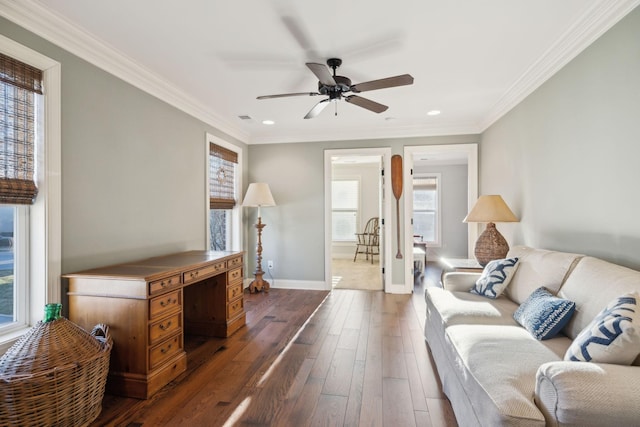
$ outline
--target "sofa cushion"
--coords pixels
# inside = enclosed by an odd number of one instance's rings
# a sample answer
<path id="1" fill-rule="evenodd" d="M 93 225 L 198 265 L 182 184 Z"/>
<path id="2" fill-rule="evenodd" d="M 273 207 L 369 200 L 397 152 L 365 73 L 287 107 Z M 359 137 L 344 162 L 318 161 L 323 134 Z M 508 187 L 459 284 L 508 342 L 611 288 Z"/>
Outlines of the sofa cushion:
<path id="1" fill-rule="evenodd" d="M 504 294 L 518 304 L 522 304 L 532 292 L 541 286 L 546 287 L 550 293 L 555 295 L 573 268 L 582 256 L 577 254 L 530 248 L 525 246 L 516 246 L 510 250 L 507 257 L 519 257 L 518 268 Z M 573 301 L 571 298 L 566 298 Z"/>
<path id="2" fill-rule="evenodd" d="M 536 372 L 541 364 L 561 359 L 558 355 L 540 341 L 535 340 L 526 330 L 519 326 L 493 325 L 454 325 L 445 330 L 445 340 L 448 344 L 448 352 L 457 367 L 455 373 L 462 384 L 472 403 L 481 425 L 544 425 L 544 418 L 532 399 L 536 383 Z M 570 342 L 566 337 L 559 337 L 548 341 L 557 341 L 566 348 Z"/>
<path id="3" fill-rule="evenodd" d="M 640 297 L 637 292 L 617 297 L 611 302 L 596 317 L 576 338 L 565 355 L 566 360 L 630 365 L 640 353 L 640 329 L 639 325 L 640 319 Z"/>
<path id="4" fill-rule="evenodd" d="M 506 298 L 502 297 L 495 299 L 488 299 L 484 297 L 467 292 L 461 291 L 450 292 L 441 288 L 432 287 L 428 287 L 425 292 L 425 297 L 427 301 L 427 308 L 432 307 L 440 318 L 440 324 L 445 328 L 450 325 L 467 324 L 477 324 L 518 325 L 513 318 L 513 314 L 518 306 L 514 303 Z"/>
<path id="5" fill-rule="evenodd" d="M 621 295 L 640 291 L 640 272 L 592 257 L 584 257 L 579 262 L 558 293 L 558 296 L 576 302 L 576 310 L 563 332 L 572 339 L 576 338 L 578 334 L 588 326 L 592 321 L 606 306 L 610 302 Z"/>
<path id="6" fill-rule="evenodd" d="M 493 260 L 488 263 L 484 268 L 480 277 L 469 292 L 494 299 L 501 295 L 502 293 L 509 284 L 518 265 L 518 257 L 503 259 Z"/>
<path id="7" fill-rule="evenodd" d="M 514 314 L 514 319 L 532 334 L 533 337 L 539 340 L 543 340 L 552 338 L 559 333 L 569 320 L 575 309 L 575 303 L 567 300 L 556 297 L 549 293 L 544 287 L 540 287 L 529 296 L 525 302 L 520 305 Z"/>

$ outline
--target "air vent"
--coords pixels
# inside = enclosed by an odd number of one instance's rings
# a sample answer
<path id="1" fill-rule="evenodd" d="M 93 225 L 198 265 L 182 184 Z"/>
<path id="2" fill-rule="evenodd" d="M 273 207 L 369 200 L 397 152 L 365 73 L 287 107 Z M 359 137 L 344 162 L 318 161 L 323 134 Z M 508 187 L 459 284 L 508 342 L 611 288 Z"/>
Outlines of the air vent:
<path id="1" fill-rule="evenodd" d="M 252 118 L 248 115 L 239 115 L 238 118 L 242 120 L 252 120 Z"/>

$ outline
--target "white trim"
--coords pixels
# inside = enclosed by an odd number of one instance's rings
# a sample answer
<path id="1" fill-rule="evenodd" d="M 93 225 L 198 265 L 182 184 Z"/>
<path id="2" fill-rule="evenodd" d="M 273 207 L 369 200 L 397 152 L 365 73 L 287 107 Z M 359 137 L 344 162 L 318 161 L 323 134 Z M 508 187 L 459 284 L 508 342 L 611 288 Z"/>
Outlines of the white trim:
<path id="1" fill-rule="evenodd" d="M 411 293 L 406 291 L 406 286 L 403 284 L 392 284 L 387 287 L 385 291 L 386 293 L 397 294 L 404 294 Z M 404 258 L 408 258 L 410 257 L 406 257 Z M 413 259 L 413 257 L 410 258 Z"/>
<path id="2" fill-rule="evenodd" d="M 245 142 L 249 140 L 249 134 L 214 113 L 205 105 L 198 100 L 186 94 L 178 87 L 119 51 L 103 42 L 94 36 L 38 2 L 30 1 L 19 2 L 8 0 L 0 0 L 0 15 L 55 44 L 92 64 L 196 118 L 215 127 L 233 137 Z"/>
<path id="3" fill-rule="evenodd" d="M 39 194 L 35 204 L 30 207 L 30 237 L 29 306 L 28 320 L 31 325 L 42 319 L 44 304 L 61 301 L 61 287 L 60 283 L 61 269 L 61 218 L 62 214 L 61 199 L 61 64 L 6 37 L 0 35 L 0 51 L 5 54 L 42 70 L 44 83 L 44 155 L 41 159 L 43 182 L 40 182 Z M 16 336 L 12 333 L 12 337 L 6 336 L 4 340 L 0 340 L 0 352 L 6 350 Z"/>
<path id="4" fill-rule="evenodd" d="M 210 193 L 209 182 L 209 144 L 213 143 L 237 153 L 238 157 L 238 162 L 235 175 L 235 182 L 236 186 L 235 191 L 238 199 L 236 205 L 232 210 L 232 223 L 236 229 L 232 239 L 231 246 L 233 251 L 239 251 L 242 246 L 243 238 L 243 212 L 241 203 L 243 192 L 243 183 L 242 179 L 243 171 L 243 157 L 241 148 L 227 141 L 207 132 L 205 136 L 205 173 L 206 177 L 205 190 L 205 250 L 209 250 L 210 244 L 209 215 L 209 197 Z"/>
<path id="5" fill-rule="evenodd" d="M 467 197 L 468 210 L 474 204 L 477 199 L 478 189 L 478 143 L 470 143 L 468 144 L 458 144 L 415 146 L 404 146 L 404 160 L 403 175 L 405 195 L 413 193 L 413 186 L 411 174 L 411 170 L 413 167 L 413 157 L 415 153 L 446 152 L 464 152 L 467 156 L 467 170 L 468 172 L 467 183 L 468 190 Z M 413 251 L 413 242 L 412 229 L 410 225 L 411 218 L 413 214 L 413 205 L 411 197 L 404 197 L 404 233 L 405 243 L 404 248 L 406 254 L 411 254 Z M 405 256 L 405 293 L 410 293 L 413 289 L 413 256 Z M 472 257 L 474 246 L 478 236 L 478 227 L 468 226 L 468 257 Z"/>
<path id="6" fill-rule="evenodd" d="M 604 0 L 594 4 L 537 60 L 519 77 L 488 112 L 478 125 L 479 133 L 483 132 L 505 114 L 517 105 L 556 73 L 620 20 L 640 4 L 640 0 Z"/>
<path id="7" fill-rule="evenodd" d="M 325 206 L 324 210 L 325 220 L 325 290 L 332 290 L 332 275 L 331 258 L 332 242 L 331 235 L 332 225 L 331 192 L 332 170 L 332 156 L 356 155 L 369 156 L 381 156 L 382 162 L 382 167 L 385 172 L 385 176 L 382 180 L 383 184 L 382 195 L 387 195 L 391 194 L 391 180 L 385 177 L 390 175 L 391 165 L 391 147 L 382 147 L 380 148 L 340 149 L 328 149 L 324 151 L 324 172 Z M 392 219 L 390 198 L 388 196 L 381 198 L 381 235 L 382 239 L 381 258 L 381 268 L 384 268 L 385 273 L 383 276 L 383 288 L 388 293 L 391 286 L 392 269 L 391 254 L 391 229 L 390 224 Z M 382 226 L 382 220 L 386 223 Z"/>
<path id="8" fill-rule="evenodd" d="M 325 282 L 319 281 L 292 280 L 291 280 L 271 279 L 267 280 L 270 284 L 270 288 L 277 289 L 289 289 L 312 290 L 327 290 Z M 251 281 L 249 279 L 249 284 Z"/>
<path id="9" fill-rule="evenodd" d="M 441 125 L 435 125 L 426 123 L 413 125 L 397 126 L 383 129 L 364 126 L 360 127 L 340 128 L 333 129 L 329 126 L 318 133 L 307 131 L 287 131 L 286 134 L 252 135 L 248 143 L 252 145 L 280 143 L 294 143 L 314 141 L 337 141 L 350 140 L 402 138 L 407 138 L 429 136 L 440 136 L 470 134 L 479 134 L 481 129 L 477 123 L 460 122 Z"/>

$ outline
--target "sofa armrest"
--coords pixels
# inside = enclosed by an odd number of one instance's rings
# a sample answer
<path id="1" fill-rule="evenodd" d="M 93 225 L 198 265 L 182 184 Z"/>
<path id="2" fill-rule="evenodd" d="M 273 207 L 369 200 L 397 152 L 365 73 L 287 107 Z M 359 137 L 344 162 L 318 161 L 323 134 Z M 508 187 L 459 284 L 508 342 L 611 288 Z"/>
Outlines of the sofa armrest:
<path id="1" fill-rule="evenodd" d="M 640 367 L 583 362 L 557 361 L 543 364 L 539 367 L 536 377 L 535 402 L 544 415 L 548 426 L 571 426 L 636 425 L 640 419 Z"/>
<path id="2" fill-rule="evenodd" d="M 442 280 L 442 284 L 444 289 L 450 291 L 457 291 L 468 292 L 472 288 L 475 283 L 480 277 L 482 273 L 466 272 L 449 272 L 444 275 Z"/>

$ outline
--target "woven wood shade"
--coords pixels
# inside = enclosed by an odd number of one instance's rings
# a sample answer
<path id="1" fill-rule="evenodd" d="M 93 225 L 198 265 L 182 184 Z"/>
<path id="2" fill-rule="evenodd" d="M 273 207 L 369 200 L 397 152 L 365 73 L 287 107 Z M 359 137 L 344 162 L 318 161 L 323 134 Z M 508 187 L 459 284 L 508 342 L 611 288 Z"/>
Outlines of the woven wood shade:
<path id="1" fill-rule="evenodd" d="M 17 204 L 33 204 L 38 191 L 35 181 L 35 98 L 36 94 L 42 94 L 42 71 L 0 53 L 0 134 L 2 138 L 0 142 L 0 203 Z"/>
<path id="2" fill-rule="evenodd" d="M 210 209 L 231 209 L 236 205 L 235 190 L 235 166 L 238 162 L 238 158 L 237 153 L 223 147 L 210 143 L 209 172 Z"/>

